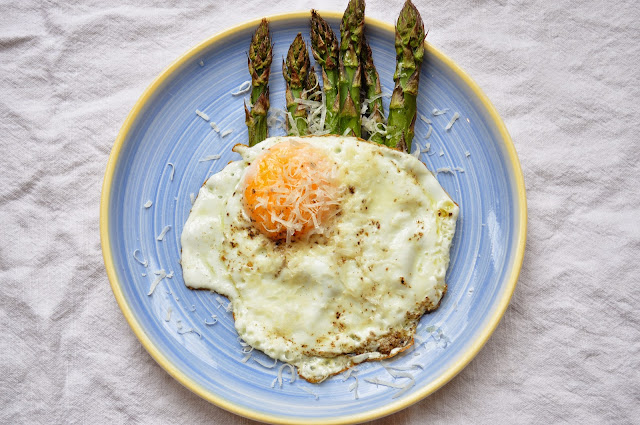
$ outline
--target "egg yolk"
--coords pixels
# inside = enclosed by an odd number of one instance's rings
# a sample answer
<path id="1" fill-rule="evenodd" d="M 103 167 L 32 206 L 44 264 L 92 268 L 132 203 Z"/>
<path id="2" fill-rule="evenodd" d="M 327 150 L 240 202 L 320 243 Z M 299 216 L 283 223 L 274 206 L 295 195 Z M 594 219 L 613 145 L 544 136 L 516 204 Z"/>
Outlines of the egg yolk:
<path id="1" fill-rule="evenodd" d="M 251 164 L 246 173 L 244 195 L 244 209 L 256 228 L 272 240 L 289 242 L 304 235 L 321 232 L 323 223 L 338 211 L 338 191 L 334 176 L 334 166 L 322 151 L 306 143 L 299 141 L 286 141 L 273 146 L 264 154 Z"/>

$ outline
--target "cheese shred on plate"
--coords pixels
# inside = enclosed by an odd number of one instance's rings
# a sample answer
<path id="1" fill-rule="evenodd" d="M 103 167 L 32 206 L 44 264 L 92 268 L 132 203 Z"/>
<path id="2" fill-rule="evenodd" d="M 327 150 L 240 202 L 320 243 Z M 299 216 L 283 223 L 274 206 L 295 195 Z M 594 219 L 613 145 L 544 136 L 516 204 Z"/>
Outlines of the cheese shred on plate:
<path id="1" fill-rule="evenodd" d="M 446 131 L 449 131 L 452 127 L 455 122 L 460 118 L 460 114 L 457 112 L 456 112 L 451 119 L 445 128 Z"/>
<path id="2" fill-rule="evenodd" d="M 141 250 L 137 249 L 133 251 L 133 256 L 136 261 L 145 267 L 148 267 L 148 262 L 146 259 L 138 257 L 138 255 L 137 254 L 141 252 L 139 251 Z"/>
<path id="3" fill-rule="evenodd" d="M 252 81 L 248 80 L 244 82 L 236 89 L 236 91 L 231 93 L 232 96 L 236 96 L 241 95 L 245 93 L 248 93 L 251 89 L 251 82 Z"/>
<path id="4" fill-rule="evenodd" d="M 206 121 L 208 121 L 210 120 L 209 116 L 205 113 L 197 109 L 196 109 L 195 113 L 200 117 Z"/>
<path id="5" fill-rule="evenodd" d="M 160 269 L 162 270 L 156 271 L 153 273 L 157 276 L 152 283 L 150 287 L 150 289 L 147 296 L 151 296 L 157 286 L 167 275 L 164 269 Z"/>
<path id="6" fill-rule="evenodd" d="M 159 241 L 162 241 L 164 238 L 166 234 L 171 228 L 171 226 L 170 225 L 166 225 L 161 232 L 157 237 L 158 242 Z"/>

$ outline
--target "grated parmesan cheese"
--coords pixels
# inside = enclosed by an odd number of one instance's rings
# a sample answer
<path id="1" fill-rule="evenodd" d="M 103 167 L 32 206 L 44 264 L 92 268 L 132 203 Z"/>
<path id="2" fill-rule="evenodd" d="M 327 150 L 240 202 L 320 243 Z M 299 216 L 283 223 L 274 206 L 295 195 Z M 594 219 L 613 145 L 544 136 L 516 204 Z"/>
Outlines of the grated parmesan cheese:
<path id="1" fill-rule="evenodd" d="M 449 109 L 447 108 L 440 110 L 436 108 L 435 107 L 432 111 L 432 115 L 435 116 L 437 116 L 445 114 Z"/>
<path id="2" fill-rule="evenodd" d="M 195 113 L 200 117 L 206 121 L 208 121 L 210 120 L 209 116 L 205 113 L 197 109 L 196 109 Z"/>
<path id="3" fill-rule="evenodd" d="M 355 382 L 348 387 L 349 392 L 354 392 L 354 397 L 356 400 L 359 399 L 358 390 L 359 385 L 359 381 L 357 376 L 358 370 L 354 368 L 355 369 L 350 369 L 346 374 L 343 379 L 343 382 L 347 381 L 350 377 L 354 378 Z"/>
<path id="4" fill-rule="evenodd" d="M 414 377 L 409 372 L 403 371 L 394 370 L 394 368 L 385 368 L 388 373 L 392 375 L 395 378 L 408 378 L 409 380 L 400 391 L 393 396 L 392 399 L 398 398 L 405 393 L 415 385 L 415 381 Z"/>
<path id="5" fill-rule="evenodd" d="M 193 205 L 195 201 L 195 197 L 193 193 L 190 193 L 190 201 L 191 205 Z"/>
<path id="6" fill-rule="evenodd" d="M 289 127 L 293 132 L 295 136 L 300 136 L 300 134 L 296 124 L 296 121 L 293 116 L 291 112 L 287 112 L 288 121 L 289 123 Z"/>
<path id="7" fill-rule="evenodd" d="M 202 60 L 199 61 L 199 66 L 202 67 L 204 67 L 204 61 Z"/>
<path id="8" fill-rule="evenodd" d="M 213 130 L 219 133 L 220 131 L 220 130 L 216 123 L 212 121 L 211 123 L 210 121 L 210 125 Z"/>
<path id="9" fill-rule="evenodd" d="M 218 317 L 215 315 L 211 315 L 213 322 L 207 322 L 206 318 L 204 321 L 205 325 L 209 325 L 208 326 L 216 324 L 218 321 Z"/>
<path id="10" fill-rule="evenodd" d="M 170 177 L 170 181 L 173 181 L 174 177 L 175 167 L 173 163 L 168 162 L 166 165 L 172 167 Z"/>
<path id="11" fill-rule="evenodd" d="M 285 110 L 277 108 L 270 108 L 268 117 L 267 118 L 267 123 L 269 127 L 273 127 L 283 129 L 281 130 L 286 131 L 286 123 L 288 118 L 287 113 Z M 324 127 L 324 121 L 323 124 Z"/>
<path id="12" fill-rule="evenodd" d="M 309 394 L 314 396 L 315 400 L 319 400 L 319 395 L 304 387 L 305 386 L 301 386 L 297 388 L 299 388 L 303 391 Z"/>
<path id="13" fill-rule="evenodd" d="M 457 112 L 456 112 L 451 119 L 445 128 L 446 131 L 449 131 L 452 127 L 455 122 L 460 118 L 460 114 Z"/>
<path id="14" fill-rule="evenodd" d="M 196 329 L 191 328 L 184 331 L 182 331 L 178 330 L 177 333 L 181 335 L 185 334 L 192 333 L 196 334 L 201 340 L 202 336 Z"/>
<path id="15" fill-rule="evenodd" d="M 171 228 L 170 224 L 169 226 L 168 224 L 167 226 L 165 226 L 161 233 L 157 236 L 157 241 L 162 241 L 164 238 L 166 234 Z"/>
<path id="16" fill-rule="evenodd" d="M 421 153 L 425 153 L 429 152 L 431 145 L 430 143 L 426 143 L 424 148 L 421 151 Z"/>
<path id="17" fill-rule="evenodd" d="M 157 276 L 152 283 L 150 287 L 150 289 L 147 296 L 151 296 L 154 291 L 159 283 L 167 276 L 165 271 L 166 270 L 162 269 L 158 271 L 154 271 L 154 274 L 157 275 Z"/>
<path id="18" fill-rule="evenodd" d="M 360 363 L 366 360 L 370 357 L 371 353 L 361 353 L 363 354 L 356 355 L 350 358 L 355 363 Z"/>
<path id="19" fill-rule="evenodd" d="M 444 151 L 441 149 L 439 153 L 439 156 L 443 156 L 444 155 Z"/>
<path id="20" fill-rule="evenodd" d="M 220 136 L 223 138 L 231 134 L 232 132 L 233 134 L 234 129 L 231 129 L 227 130 L 223 132 L 222 132 Z"/>
<path id="21" fill-rule="evenodd" d="M 219 304 L 217 307 L 219 309 L 221 306 L 224 307 L 227 312 L 231 311 L 233 307 L 232 308 L 232 303 L 230 302 L 227 304 L 225 304 L 225 302 L 221 297 L 217 296 L 215 297 Z M 241 342 L 241 345 L 246 346 L 247 346 L 247 344 L 243 342 Z"/>
<path id="22" fill-rule="evenodd" d="M 456 171 L 463 173 L 464 173 L 465 169 L 464 171 L 464 168 L 460 167 L 453 167 L 453 170 Z"/>
<path id="23" fill-rule="evenodd" d="M 436 175 L 440 173 L 447 173 L 454 174 L 451 168 L 449 167 L 441 167 L 436 170 Z"/>
<path id="24" fill-rule="evenodd" d="M 274 363 L 272 364 L 267 364 L 258 358 L 253 358 L 254 361 L 260 365 L 266 368 L 270 369 L 274 368 L 277 364 L 277 359 L 274 359 Z"/>
<path id="25" fill-rule="evenodd" d="M 432 125 L 432 121 L 427 118 L 423 115 L 419 113 L 418 115 L 421 120 L 425 122 L 425 123 L 430 125 L 431 123 Z"/>
<path id="26" fill-rule="evenodd" d="M 350 128 L 346 128 L 344 132 L 343 131 L 343 136 L 345 136 L 349 135 L 350 132 L 351 134 L 352 129 Z"/>
<path id="27" fill-rule="evenodd" d="M 470 155 L 471 155 L 469 151 L 466 151 L 465 154 L 466 157 L 470 157 Z"/>
<path id="28" fill-rule="evenodd" d="M 433 127 L 430 125 L 429 124 L 427 134 L 425 135 L 425 139 L 428 139 L 431 135 L 433 131 Z"/>
<path id="29" fill-rule="evenodd" d="M 354 392 L 354 397 L 357 401 L 359 399 L 358 390 L 359 385 L 359 381 L 357 376 L 353 376 L 353 377 L 355 380 L 355 382 L 348 387 L 348 388 L 350 392 Z"/>
<path id="30" fill-rule="evenodd" d="M 206 157 L 200 159 L 198 162 L 201 162 L 212 161 L 220 159 L 221 155 L 217 154 L 213 154 L 215 155 L 211 155 L 205 156 Z"/>
<path id="31" fill-rule="evenodd" d="M 150 200 L 149 200 L 144 204 L 144 208 L 148 209 L 149 208 L 153 205 L 152 201 Z"/>
<path id="32" fill-rule="evenodd" d="M 297 376 L 297 372 L 295 368 L 295 367 L 288 363 L 285 363 L 280 367 L 278 371 L 277 378 L 276 378 L 280 388 L 284 387 L 283 386 L 283 371 L 285 367 L 289 367 L 291 377 L 289 383 L 292 384 L 295 382 Z"/>
<path id="33" fill-rule="evenodd" d="M 377 378 L 373 378 L 369 379 L 364 379 L 365 382 L 370 382 L 368 383 L 375 384 L 377 388 L 379 385 L 386 386 L 392 388 L 399 389 L 403 389 L 405 385 L 398 384 L 391 382 L 389 382 L 383 381 Z"/>
<path id="34" fill-rule="evenodd" d="M 167 310 L 167 314 L 165 318 L 165 321 L 168 322 L 170 321 L 172 313 L 172 308 L 170 305 Z"/>
<path id="35" fill-rule="evenodd" d="M 148 267 L 148 262 L 147 260 L 143 258 L 139 258 L 136 254 L 141 251 L 138 249 L 137 249 L 133 251 L 133 256 L 136 261 L 145 267 Z"/>
<path id="36" fill-rule="evenodd" d="M 415 370 L 419 369 L 420 370 L 424 370 L 423 366 L 419 364 L 414 364 L 407 366 L 393 366 L 393 367 L 382 364 L 383 368 L 388 371 L 390 370 L 397 371 L 402 371 Z M 419 338 L 415 338 L 418 340 L 416 342 L 421 341 Z"/>
<path id="37" fill-rule="evenodd" d="M 230 93 L 232 96 L 236 96 L 241 95 L 250 91 L 252 87 L 251 86 L 251 82 L 252 81 L 248 80 L 244 82 L 236 89 L 238 91 Z"/>

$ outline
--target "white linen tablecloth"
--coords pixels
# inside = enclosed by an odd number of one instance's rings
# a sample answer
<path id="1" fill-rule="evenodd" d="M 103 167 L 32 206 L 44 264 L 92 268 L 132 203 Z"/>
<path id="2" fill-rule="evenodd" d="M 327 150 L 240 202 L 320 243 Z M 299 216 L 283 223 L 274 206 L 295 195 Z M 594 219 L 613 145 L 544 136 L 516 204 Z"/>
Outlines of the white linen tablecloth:
<path id="1" fill-rule="evenodd" d="M 511 305 L 488 344 L 465 370 L 434 395 L 376 424 L 472 423 L 638 423 L 640 416 L 640 138 L 640 7 L 633 1 L 571 1 L 476 0 L 468 2 L 417 2 L 429 31 L 428 40 L 452 58 L 479 83 L 502 116 L 512 136 L 524 170 L 529 208 L 529 229 L 524 265 Z M 0 338 L 0 424 L 37 423 L 245 424 L 252 422 L 211 405 L 181 386 L 152 360 L 129 328 L 112 295 L 101 256 L 98 223 L 101 184 L 110 149 L 127 113 L 145 88 L 170 62 L 205 38 L 242 21 L 276 13 L 313 8 L 343 10 L 347 1 L 141 1 L 132 6 L 120 1 L 45 1 L 2 1 L 0 12 L 0 320 L 6 333 Z M 403 2 L 399 1 L 369 0 L 366 15 L 392 23 Z"/>

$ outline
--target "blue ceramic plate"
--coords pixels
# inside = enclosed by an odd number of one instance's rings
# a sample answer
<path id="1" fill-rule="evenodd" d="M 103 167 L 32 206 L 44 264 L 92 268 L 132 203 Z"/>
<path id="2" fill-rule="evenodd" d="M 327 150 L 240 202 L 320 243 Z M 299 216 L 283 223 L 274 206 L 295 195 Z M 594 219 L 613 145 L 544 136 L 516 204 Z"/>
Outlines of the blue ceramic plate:
<path id="1" fill-rule="evenodd" d="M 428 44 L 422 70 L 418 111 L 433 123 L 429 139 L 427 122 L 417 119 L 414 143 L 430 150 L 419 155 L 431 170 L 447 168 L 453 172 L 441 172 L 436 177 L 461 208 L 447 279 L 449 289 L 439 309 L 421 319 L 414 347 L 389 361 L 360 364 L 354 376 L 338 375 L 316 386 L 298 378 L 291 384 L 288 367 L 283 370 L 282 387 L 276 379 L 282 364 L 269 368 L 271 362 L 263 353 L 252 352 L 249 359 L 238 340 L 231 313 L 225 310 L 227 300 L 213 293 L 186 289 L 180 267 L 180 236 L 191 207 L 191 199 L 206 179 L 238 156 L 230 151 L 234 144 L 247 142 L 243 108 L 244 95 L 231 95 L 248 77 L 246 54 L 251 36 L 259 21 L 255 20 L 208 39 L 177 60 L 153 82 L 131 111 L 114 145 L 106 171 L 101 204 L 101 234 L 105 263 L 115 296 L 132 329 L 155 360 L 185 386 L 206 399 L 230 411 L 253 419 L 281 423 L 343 423 L 369 420 L 395 412 L 427 396 L 450 380 L 474 357 L 496 327 L 514 290 L 523 257 L 526 231 L 526 201 L 522 175 L 515 150 L 502 121 L 480 89 L 453 62 Z M 308 40 L 309 12 L 270 17 L 275 53 L 270 82 L 272 107 L 284 108 L 284 85 L 280 62 L 298 31 Z M 366 29 L 384 92 L 392 92 L 395 62 L 393 26 L 368 19 Z M 338 32 L 340 13 L 321 13 Z M 152 295 L 147 294 L 161 269 L 171 276 L 161 280 Z M 204 111 L 221 130 L 217 132 L 194 111 Z M 461 116 L 448 132 L 444 129 L 456 111 Z M 432 115 L 434 108 L 448 111 L 440 116 Z M 375 385 L 371 380 L 381 380 L 393 386 Z M 217 153 L 219 160 L 201 160 Z M 283 134 L 282 130 L 271 129 L 271 135 Z M 168 228 L 162 241 L 157 237 Z M 384 98 L 387 112 L 389 96 Z M 224 131 L 234 131 L 222 138 Z"/>

